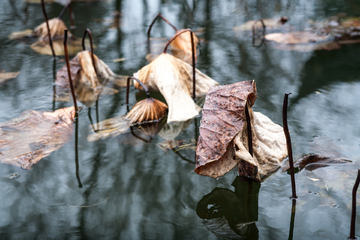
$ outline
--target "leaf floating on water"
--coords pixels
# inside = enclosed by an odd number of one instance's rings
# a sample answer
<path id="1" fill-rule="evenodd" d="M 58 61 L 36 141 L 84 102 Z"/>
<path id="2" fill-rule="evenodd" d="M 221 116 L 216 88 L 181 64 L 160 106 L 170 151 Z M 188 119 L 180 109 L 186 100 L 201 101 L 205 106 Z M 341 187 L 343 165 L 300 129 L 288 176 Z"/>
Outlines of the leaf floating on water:
<path id="1" fill-rule="evenodd" d="M 0 123 L 0 159 L 1 163 L 11 164 L 26 169 L 31 169 L 32 166 L 42 159 L 63 146 L 67 142 L 70 140 L 73 132 L 73 120 L 75 116 L 75 111 L 74 107 L 69 107 L 50 112 L 24 111 L 19 117 L 3 123 Z"/>
<path id="2" fill-rule="evenodd" d="M 166 140 L 162 142 L 157 144 L 163 151 L 167 152 L 168 149 L 173 150 L 175 149 L 176 151 L 184 149 L 194 149 L 195 151 L 196 145 L 195 147 L 195 142 L 194 140 L 191 142 L 190 143 L 185 140 Z"/>
<path id="3" fill-rule="evenodd" d="M 307 154 L 309 155 L 305 155 L 298 160 L 294 163 L 294 167 L 298 167 L 301 170 L 305 168 L 307 170 L 311 171 L 319 168 L 326 167 L 327 167 L 334 164 L 341 164 L 353 162 L 350 160 L 343 159 L 332 157 L 323 156 L 315 154 Z M 288 170 L 290 166 L 286 166 L 281 170 L 284 172 Z"/>
<path id="4" fill-rule="evenodd" d="M 35 51 L 41 54 L 48 55 L 52 55 L 51 46 L 50 48 L 49 41 L 47 40 L 42 40 L 34 43 L 29 46 Z M 68 51 L 69 55 L 74 55 L 80 51 L 82 50 L 82 44 L 81 40 L 68 38 L 67 43 Z M 57 56 L 61 56 L 65 55 L 65 53 L 62 39 L 56 39 L 58 40 L 53 40 L 53 45 L 54 51 Z"/>
<path id="5" fill-rule="evenodd" d="M 280 17 L 268 19 L 262 19 L 265 25 L 267 30 L 269 29 L 272 30 L 281 28 L 281 27 L 287 23 L 288 19 L 288 18 L 284 16 L 285 17 Z M 257 20 L 252 20 L 234 28 L 232 29 L 235 31 L 252 31 L 253 27 Z M 262 25 L 259 23 L 255 25 L 255 28 L 262 28 Z"/>
<path id="6" fill-rule="evenodd" d="M 27 30 L 17 32 L 13 32 L 9 37 L 9 39 L 14 40 L 19 40 L 24 38 L 28 38 L 35 37 L 35 36 L 32 29 L 25 29 Z"/>
<path id="7" fill-rule="evenodd" d="M 17 77 L 20 72 L 0 72 L 0 84 L 5 82 L 7 80 L 12 79 Z"/>
<path id="8" fill-rule="evenodd" d="M 275 170 L 279 167 L 281 162 L 287 155 L 287 151 L 285 138 L 282 127 L 274 123 L 267 117 L 259 113 L 252 111 L 251 107 L 255 102 L 257 95 L 255 81 L 244 81 L 233 84 L 222 86 L 212 87 L 207 94 L 204 106 L 200 129 L 200 134 L 196 151 L 196 165 L 195 172 L 201 175 L 209 176 L 215 179 L 227 173 L 238 164 L 240 169 L 243 169 L 243 174 L 256 180 L 261 182 L 261 177 L 267 175 Z M 250 155 L 248 148 L 248 139 L 245 108 L 248 104 L 252 133 L 253 156 Z"/>
<path id="9" fill-rule="evenodd" d="M 93 130 L 92 132 L 88 137 L 88 141 L 90 142 L 111 137 L 115 137 L 122 134 L 127 133 L 131 123 L 129 120 L 127 120 L 122 117 L 115 117 L 100 122 L 91 126 L 91 130 L 95 129 L 95 133 Z"/>
<path id="10" fill-rule="evenodd" d="M 167 122 L 179 122 L 188 120 L 198 115 L 201 109 L 191 98 L 193 81 L 192 76 L 192 66 L 166 53 L 163 53 L 150 63 L 133 75 L 144 83 L 150 90 L 156 91 L 160 91 L 164 97 L 169 108 L 168 118 Z M 196 96 L 204 95 L 209 89 L 212 86 L 218 85 L 218 83 L 198 70 L 196 70 Z M 139 89 L 143 90 L 139 84 L 135 82 L 134 86 Z"/>

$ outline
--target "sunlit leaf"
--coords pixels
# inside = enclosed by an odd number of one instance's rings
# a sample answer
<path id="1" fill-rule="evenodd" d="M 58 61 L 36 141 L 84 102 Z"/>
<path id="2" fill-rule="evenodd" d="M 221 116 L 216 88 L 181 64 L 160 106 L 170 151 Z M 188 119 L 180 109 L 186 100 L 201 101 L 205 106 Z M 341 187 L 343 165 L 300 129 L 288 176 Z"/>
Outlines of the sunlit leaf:
<path id="1" fill-rule="evenodd" d="M 25 169 L 29 169 L 43 158 L 60 148 L 67 142 L 70 140 L 73 133 L 73 120 L 75 116 L 75 111 L 74 107 L 69 107 L 50 112 L 24 111 L 19 117 L 3 123 L 0 123 L 0 159 L 1 163 L 11 164 Z"/>

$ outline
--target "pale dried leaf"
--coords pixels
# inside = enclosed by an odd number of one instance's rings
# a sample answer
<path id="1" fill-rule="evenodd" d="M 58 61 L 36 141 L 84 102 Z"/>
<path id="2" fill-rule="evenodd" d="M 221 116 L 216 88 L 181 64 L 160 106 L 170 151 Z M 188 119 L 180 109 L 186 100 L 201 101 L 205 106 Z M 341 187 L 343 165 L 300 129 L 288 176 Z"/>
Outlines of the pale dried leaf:
<path id="1" fill-rule="evenodd" d="M 52 55 L 52 51 L 48 40 L 39 40 L 30 45 L 31 48 L 35 51 L 41 54 L 48 55 Z M 70 55 L 74 55 L 76 54 L 83 49 L 81 40 L 74 39 L 68 38 L 67 43 L 68 54 Z M 56 56 L 64 56 L 65 54 L 64 48 L 64 44 L 62 39 L 52 40 L 53 46 L 53 48 Z"/>
<path id="2" fill-rule="evenodd" d="M 63 39 L 64 37 L 64 30 L 68 28 L 66 26 L 65 24 L 61 19 L 57 18 L 53 18 L 48 21 L 50 32 L 51 38 L 54 40 L 59 39 Z M 46 21 L 35 28 L 33 34 L 34 35 L 38 37 L 40 41 L 47 40 L 48 42 L 48 33 Z M 68 38 L 71 38 L 72 36 L 70 32 L 68 32 Z"/>
<path id="3" fill-rule="evenodd" d="M 201 110 L 199 106 L 195 104 L 191 97 L 192 91 L 192 67 L 188 64 L 166 53 L 163 53 L 150 63 L 133 75 L 139 79 L 151 90 L 156 91 L 160 91 L 166 100 L 169 108 L 168 118 L 168 122 L 185 121 L 198 115 Z M 199 96 L 206 94 L 210 87 L 219 84 L 196 69 L 196 95 Z M 136 81 L 134 84 L 135 88 L 143 89 Z"/>
<path id="4" fill-rule="evenodd" d="M 17 40 L 22 39 L 28 37 L 28 38 L 33 37 L 35 37 L 33 33 L 33 30 L 29 29 L 25 29 L 27 30 L 17 32 L 13 32 L 9 37 L 9 39 L 13 40 Z"/>
<path id="5" fill-rule="evenodd" d="M 4 123 L 0 123 L 0 159 L 1 163 L 11 164 L 26 169 L 30 169 L 31 166 L 61 147 L 70 140 L 73 132 L 73 120 L 75 116 L 75 111 L 74 107 L 67 107 L 69 108 L 60 109 L 53 112 L 24 111 L 19 117 Z"/>
<path id="6" fill-rule="evenodd" d="M 270 41 L 282 44 L 305 44 L 321 42 L 328 41 L 332 40 L 330 36 L 328 35 L 321 35 L 305 31 L 301 32 L 297 32 L 283 33 L 273 33 L 265 35 L 265 40 Z"/>
<path id="7" fill-rule="evenodd" d="M 142 100 L 135 104 L 133 107 L 125 117 L 127 119 L 132 123 L 130 124 L 147 122 L 160 121 L 166 115 L 168 108 L 166 104 L 156 99 L 151 98 L 147 98 L 147 99 Z"/>

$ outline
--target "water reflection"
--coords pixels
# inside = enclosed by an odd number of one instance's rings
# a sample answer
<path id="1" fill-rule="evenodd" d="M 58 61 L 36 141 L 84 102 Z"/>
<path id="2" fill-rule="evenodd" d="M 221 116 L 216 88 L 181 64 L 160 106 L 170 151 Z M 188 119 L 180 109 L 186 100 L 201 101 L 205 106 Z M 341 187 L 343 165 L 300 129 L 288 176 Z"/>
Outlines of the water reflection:
<path id="1" fill-rule="evenodd" d="M 218 237 L 224 239 L 259 239 L 259 232 L 256 223 L 258 219 L 258 196 L 260 188 L 260 183 L 251 180 L 247 178 L 242 178 L 236 177 L 232 184 L 236 191 L 234 192 L 228 189 L 220 188 L 216 188 L 210 193 L 204 196 L 199 202 L 196 209 L 197 215 L 202 218 L 205 226 Z"/>

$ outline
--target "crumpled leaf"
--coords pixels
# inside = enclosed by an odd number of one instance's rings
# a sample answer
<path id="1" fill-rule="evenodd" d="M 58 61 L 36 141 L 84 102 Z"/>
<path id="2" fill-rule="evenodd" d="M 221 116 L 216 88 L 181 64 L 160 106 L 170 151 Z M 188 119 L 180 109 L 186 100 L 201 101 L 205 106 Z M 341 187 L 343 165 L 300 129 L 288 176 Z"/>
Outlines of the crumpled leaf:
<path id="1" fill-rule="evenodd" d="M 42 159 L 63 146 L 67 142 L 70 140 L 73 132 L 73 120 L 75 116 L 75 111 L 74 107 L 69 107 L 67 108 L 59 109 L 54 112 L 24 111 L 19 117 L 3 123 L 0 123 L 0 162 L 21 167 L 25 169 L 31 169 L 31 167 Z"/>
<path id="2" fill-rule="evenodd" d="M 134 76 L 144 83 L 150 90 L 161 92 L 165 99 L 169 108 L 168 117 L 168 122 L 185 121 L 194 117 L 200 113 L 201 109 L 191 98 L 193 81 L 192 78 L 192 67 L 188 64 L 166 53 L 162 53 L 160 56 L 134 74 Z M 196 95 L 199 96 L 206 94 L 210 87 L 219 84 L 198 70 L 196 70 Z M 139 89 L 143 90 L 139 84 L 135 82 L 134 86 Z"/>
<path id="3" fill-rule="evenodd" d="M 108 66 L 94 54 L 94 59 L 97 71 L 97 75 L 94 69 L 91 58 L 91 53 L 88 51 L 81 51 L 69 62 L 70 66 L 70 70 L 71 76 L 75 89 L 76 94 L 79 98 L 78 100 L 89 106 L 95 101 L 96 101 L 99 94 L 112 94 L 117 93 L 117 90 L 108 88 L 104 86 L 110 84 L 115 88 L 126 87 L 126 77 L 114 74 Z M 68 91 L 70 87 L 68 76 L 67 67 L 65 64 L 57 73 L 55 83 L 59 87 L 58 91 Z"/>
<path id="4" fill-rule="evenodd" d="M 278 168 L 282 160 L 287 156 L 286 141 L 281 127 L 275 124 L 268 118 L 260 113 L 253 113 L 251 107 L 255 102 L 257 95 L 255 81 L 244 81 L 228 85 L 212 87 L 207 94 L 204 106 L 200 129 L 200 134 L 196 151 L 196 165 L 195 172 L 201 175 L 217 178 L 228 172 L 237 165 L 251 164 L 253 172 L 246 172 L 247 176 L 251 177 L 259 181 L 261 177 L 268 174 Z M 247 103 L 252 130 L 253 148 L 253 158 L 248 151 L 247 127 L 245 115 L 245 107 Z"/>
<path id="5" fill-rule="evenodd" d="M 156 99 L 151 98 L 147 98 L 138 102 L 137 102 L 125 117 L 126 119 L 130 120 L 131 123 L 138 123 L 149 122 L 158 121 L 162 119 L 163 119 L 167 112 L 168 108 L 168 106 L 164 103 Z"/>
<path id="6" fill-rule="evenodd" d="M 64 30 L 67 29 L 67 28 L 65 24 L 60 18 L 57 17 L 52 19 L 48 20 L 51 38 L 54 40 L 59 39 L 64 39 Z M 49 41 L 48 35 L 47 26 L 46 22 L 44 22 L 38 26 L 34 29 L 33 34 L 41 41 L 45 40 Z M 72 34 L 68 32 L 68 37 L 71 38 Z"/>
<path id="7" fill-rule="evenodd" d="M 0 84 L 6 81 L 7 80 L 12 79 L 17 77 L 20 72 L 0 72 Z"/>

